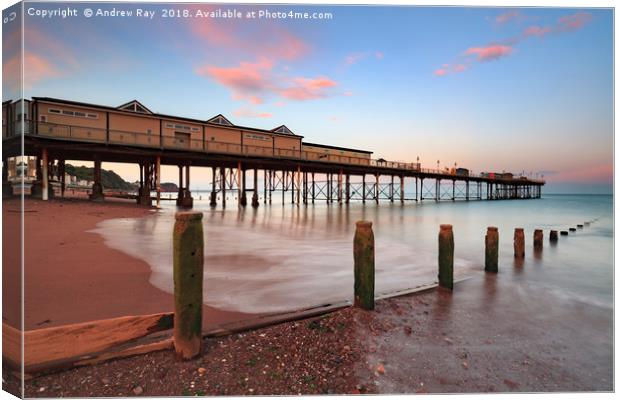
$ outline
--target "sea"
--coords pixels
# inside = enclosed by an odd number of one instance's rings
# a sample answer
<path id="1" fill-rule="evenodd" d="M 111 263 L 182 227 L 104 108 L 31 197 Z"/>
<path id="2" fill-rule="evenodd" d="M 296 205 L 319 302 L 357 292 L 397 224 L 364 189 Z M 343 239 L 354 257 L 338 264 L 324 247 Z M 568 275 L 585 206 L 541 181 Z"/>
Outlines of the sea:
<path id="1" fill-rule="evenodd" d="M 375 240 L 376 295 L 386 294 L 431 284 L 437 281 L 438 232 L 440 224 L 452 224 L 455 244 L 454 270 L 456 279 L 474 278 L 484 274 L 484 238 L 488 226 L 496 226 L 499 231 L 499 275 L 509 276 L 511 281 L 528 288 L 528 293 L 541 293 L 572 304 L 582 304 L 613 311 L 613 197 L 609 195 L 563 195 L 543 194 L 541 199 L 510 200 L 395 202 L 388 201 L 344 204 L 320 202 L 299 206 L 275 200 L 270 206 L 261 199 L 259 208 L 239 208 L 233 196 L 229 197 L 226 208 L 208 206 L 208 193 L 195 191 L 194 210 L 203 212 L 205 243 L 204 304 L 223 310 L 250 313 L 276 313 L 353 299 L 353 240 L 356 220 L 372 221 Z M 151 266 L 150 283 L 163 291 L 173 293 L 172 264 L 172 233 L 177 209 L 173 201 L 163 201 L 160 209 L 143 218 L 112 219 L 101 222 L 96 229 L 108 246 L 145 261 Z M 526 256 L 522 263 L 514 261 L 513 234 L 516 227 L 524 228 L 526 237 Z M 549 230 L 568 230 L 586 222 L 591 224 L 559 238 L 555 245 L 549 241 Z M 544 247 L 540 253 L 533 250 L 533 229 L 544 229 Z"/>

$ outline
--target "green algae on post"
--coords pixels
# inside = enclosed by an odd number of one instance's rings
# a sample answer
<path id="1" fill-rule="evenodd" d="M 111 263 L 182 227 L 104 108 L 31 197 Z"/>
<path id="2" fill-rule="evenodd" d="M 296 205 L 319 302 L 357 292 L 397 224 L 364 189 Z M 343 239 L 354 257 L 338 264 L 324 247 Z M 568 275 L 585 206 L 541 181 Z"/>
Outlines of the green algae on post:
<path id="1" fill-rule="evenodd" d="M 173 271 L 175 308 L 174 321 L 174 345 L 177 356 L 183 359 L 190 359 L 201 354 L 202 346 L 202 325 L 204 242 L 202 222 L 203 213 L 197 212 L 178 212 L 175 216 L 175 222 L 173 234 Z"/>
<path id="2" fill-rule="evenodd" d="M 498 273 L 498 244 L 499 238 L 498 231 L 497 227 L 487 227 L 487 233 L 485 236 L 485 271 L 489 272 Z"/>
<path id="3" fill-rule="evenodd" d="M 440 287 L 451 290 L 453 289 L 453 275 L 454 253 L 454 240 L 453 236 L 452 225 L 446 224 L 440 225 L 440 230 L 438 238 L 439 244 L 439 249 L 438 260 L 439 268 L 438 279 Z"/>
<path id="4" fill-rule="evenodd" d="M 354 239 L 354 305 L 365 310 L 374 310 L 375 269 L 374 236 L 372 229 L 372 222 L 366 221 L 357 221 Z"/>

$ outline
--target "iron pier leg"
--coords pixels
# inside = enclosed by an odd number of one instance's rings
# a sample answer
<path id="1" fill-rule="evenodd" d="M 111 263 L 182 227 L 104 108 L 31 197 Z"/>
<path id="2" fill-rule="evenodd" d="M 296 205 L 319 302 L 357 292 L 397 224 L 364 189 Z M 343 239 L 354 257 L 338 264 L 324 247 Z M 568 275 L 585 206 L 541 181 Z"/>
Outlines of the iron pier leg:
<path id="1" fill-rule="evenodd" d="M 365 174 L 361 177 L 363 178 L 362 187 L 363 192 L 362 195 L 362 200 L 364 204 L 366 201 L 366 185 Z"/>
<path id="2" fill-rule="evenodd" d="M 346 174 L 345 179 L 346 180 L 345 185 L 345 200 L 346 204 L 349 204 L 350 200 L 350 175 L 348 174 Z"/>

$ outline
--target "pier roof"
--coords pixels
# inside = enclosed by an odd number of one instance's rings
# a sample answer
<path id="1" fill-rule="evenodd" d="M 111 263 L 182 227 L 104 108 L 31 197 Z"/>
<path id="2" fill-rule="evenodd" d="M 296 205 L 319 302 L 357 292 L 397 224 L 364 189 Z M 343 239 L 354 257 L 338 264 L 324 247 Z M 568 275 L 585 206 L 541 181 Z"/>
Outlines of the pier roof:
<path id="1" fill-rule="evenodd" d="M 349 151 L 368 154 L 373 154 L 373 152 L 372 151 L 362 150 L 350 148 L 334 146 L 329 145 L 319 144 L 305 142 L 302 144 L 309 146 L 325 148 L 338 150 Z"/>

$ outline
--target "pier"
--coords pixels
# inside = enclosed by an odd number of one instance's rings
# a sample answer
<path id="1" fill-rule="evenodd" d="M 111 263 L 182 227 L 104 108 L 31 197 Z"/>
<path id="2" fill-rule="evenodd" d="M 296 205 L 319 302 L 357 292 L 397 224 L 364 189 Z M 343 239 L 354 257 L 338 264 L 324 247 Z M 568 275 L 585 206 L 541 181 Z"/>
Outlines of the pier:
<path id="1" fill-rule="evenodd" d="M 464 168 L 434 169 L 422 168 L 419 162 L 399 162 L 370 158 L 373 152 L 305 142 L 284 125 L 268 130 L 236 126 L 220 114 L 205 121 L 153 113 L 136 100 L 117 107 L 110 107 L 50 98 L 34 98 L 30 100 L 3 103 L 3 159 L 5 167 L 9 157 L 36 156 L 36 177 L 32 194 L 45 200 L 53 195 L 48 182 L 58 180 L 64 195 L 64 167 L 66 160 L 92 161 L 95 169 L 91 200 L 100 202 L 104 197 L 101 181 L 101 163 L 106 162 L 138 164 L 140 168 L 139 187 L 136 198 L 138 205 L 152 205 L 154 191 L 157 205 L 161 201 L 160 170 L 162 165 L 177 166 L 179 171 L 177 205 L 186 208 L 194 206 L 190 187 L 192 167 L 210 168 L 212 178 L 210 204 L 226 206 L 226 194 L 235 193 L 240 206 L 259 206 L 261 196 L 263 203 L 271 203 L 274 196 L 281 196 L 281 201 L 299 205 L 320 202 L 345 204 L 353 201 L 376 202 L 436 201 L 522 199 L 540 198 L 545 181 L 504 173 L 486 173 L 474 174 Z M 405 188 L 412 188 L 413 197 L 406 197 Z M 3 171 L 3 184 L 8 175 Z"/>

